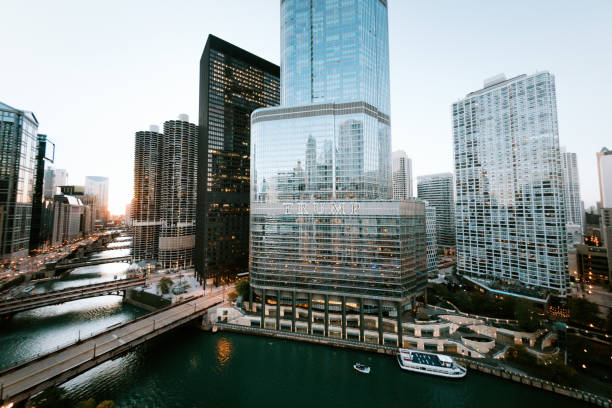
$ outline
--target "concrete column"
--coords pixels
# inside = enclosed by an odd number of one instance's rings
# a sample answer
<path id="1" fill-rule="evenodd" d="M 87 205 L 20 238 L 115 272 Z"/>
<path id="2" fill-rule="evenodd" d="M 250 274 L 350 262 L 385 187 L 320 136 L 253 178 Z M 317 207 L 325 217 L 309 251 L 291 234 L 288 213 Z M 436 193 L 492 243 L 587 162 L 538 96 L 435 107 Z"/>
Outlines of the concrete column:
<path id="1" fill-rule="evenodd" d="M 397 332 L 398 336 L 398 347 L 403 347 L 403 337 L 402 316 L 402 310 L 401 303 L 397 301 L 396 309 L 397 307 L 397 322 L 398 328 Z"/>
<path id="2" fill-rule="evenodd" d="M 382 304 L 382 300 L 378 298 L 378 324 L 379 340 L 379 344 L 382 345 L 384 344 L 383 329 L 383 323 Z"/>
<path id="3" fill-rule="evenodd" d="M 325 312 L 324 314 L 325 318 L 324 325 L 324 336 L 327 337 L 329 336 L 329 327 L 328 329 L 329 321 L 329 296 L 325 294 L 324 301 L 324 308 Z"/>
<path id="4" fill-rule="evenodd" d="M 311 335 L 312 333 L 312 294 L 310 293 L 308 293 L 308 334 Z"/>
<path id="5" fill-rule="evenodd" d="M 280 290 L 277 290 L 276 309 L 276 330 L 280 330 L 280 310 L 281 312 L 280 306 L 280 302 L 281 294 Z"/>
<path id="6" fill-rule="evenodd" d="M 264 289 L 262 289 L 261 304 L 262 308 L 261 309 L 261 328 L 265 328 L 265 314 L 266 294 L 266 290 Z"/>
<path id="7" fill-rule="evenodd" d="M 295 291 L 293 292 L 292 293 L 292 326 L 291 331 L 294 332 L 295 332 L 296 328 L 296 295 Z"/>
<path id="8" fill-rule="evenodd" d="M 364 320 L 363 299 L 361 298 L 359 299 L 360 317 L 359 324 L 360 340 L 361 342 L 365 342 L 364 331 Z"/>
<path id="9" fill-rule="evenodd" d="M 342 327 L 342 339 L 346 339 L 346 329 L 347 325 L 346 312 L 346 298 L 344 295 L 342 298 L 342 323 L 341 321 Z"/>
<path id="10" fill-rule="evenodd" d="M 253 290 L 250 286 L 249 288 L 249 309 L 250 311 L 254 311 L 255 310 L 253 304 Z"/>

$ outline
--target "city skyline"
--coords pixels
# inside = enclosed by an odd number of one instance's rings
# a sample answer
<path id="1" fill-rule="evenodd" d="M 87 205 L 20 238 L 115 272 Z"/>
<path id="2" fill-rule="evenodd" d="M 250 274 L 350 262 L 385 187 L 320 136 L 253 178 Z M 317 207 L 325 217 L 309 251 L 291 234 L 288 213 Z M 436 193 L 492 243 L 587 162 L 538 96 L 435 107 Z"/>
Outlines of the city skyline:
<path id="1" fill-rule="evenodd" d="M 2 67 L 6 74 L 0 77 L 3 101 L 17 108 L 34 112 L 40 120 L 40 130 L 57 143 L 57 167 L 69 169 L 71 184 L 80 184 L 87 174 L 100 174 L 110 178 L 110 211 L 121 214 L 132 196 L 133 133 L 182 112 L 196 118 L 198 94 L 197 62 L 209 32 L 274 63 L 279 63 L 278 13 L 276 1 L 264 2 L 257 9 L 238 2 L 231 10 L 235 24 L 229 26 L 215 16 L 228 14 L 227 6 L 211 3 L 199 5 L 185 3 L 169 6 L 134 3 L 125 6 L 121 15 L 115 15 L 116 7 L 66 2 L 51 6 L 41 2 L 29 7 L 15 3 L 4 6 L 7 13 L 16 16 L 0 28 L 0 36 L 20 38 L 19 46 L 3 45 L 21 63 Z M 607 144 L 604 111 L 606 97 L 612 90 L 609 82 L 590 86 L 583 78 L 603 77 L 612 64 L 609 56 L 601 52 L 612 28 L 606 26 L 604 8 L 612 8 L 612 4 L 594 1 L 576 11 L 569 2 L 545 2 L 530 6 L 531 13 L 525 16 L 519 4 L 491 20 L 495 6 L 480 2 L 469 7 L 447 3 L 443 7 L 409 2 L 391 1 L 390 35 L 391 81 L 391 99 L 394 136 L 393 150 L 402 149 L 412 158 L 415 176 L 452 170 L 452 129 L 448 116 L 452 103 L 465 96 L 467 90 L 479 88 L 485 78 L 504 71 L 508 77 L 545 69 L 556 74 L 558 88 L 560 141 L 569 151 L 577 153 L 582 195 L 587 208 L 598 200 L 596 152 Z M 181 21 L 181 27 L 153 33 L 143 27 L 158 24 L 166 27 L 170 20 Z M 457 47 L 447 40 L 459 32 L 470 47 Z M 96 155 L 81 155 L 81 140 L 96 148 Z M 523 20 L 521 31 L 509 30 L 519 16 Z M 114 21 L 112 33 L 103 23 L 105 16 Z M 32 22 L 26 29 L 15 22 L 22 21 L 20 15 Z M 132 17 L 144 9 L 147 17 L 137 21 Z M 547 20 L 538 19 L 538 10 L 546 10 Z M 172 57 L 158 51 L 169 47 Z M 251 30 L 253 20 L 258 22 L 258 30 Z M 406 41 L 411 38 L 422 38 L 418 41 Z M 107 65 L 108 60 L 121 62 Z M 174 66 L 162 63 L 171 60 Z"/>
<path id="2" fill-rule="evenodd" d="M 115 408 L 127 406 L 240 406 L 259 407 L 364 406 L 485 407 L 612 406 L 612 156 L 606 113 L 612 56 L 606 53 L 612 2 L 556 0 L 500 2 L 418 2 L 414 0 L 206 0 L 99 2 L 33 0 L 25 7 L 10 0 L 0 6 L 3 55 L 10 55 L 0 67 L 0 154 L 0 384 L 0 408 Z"/>

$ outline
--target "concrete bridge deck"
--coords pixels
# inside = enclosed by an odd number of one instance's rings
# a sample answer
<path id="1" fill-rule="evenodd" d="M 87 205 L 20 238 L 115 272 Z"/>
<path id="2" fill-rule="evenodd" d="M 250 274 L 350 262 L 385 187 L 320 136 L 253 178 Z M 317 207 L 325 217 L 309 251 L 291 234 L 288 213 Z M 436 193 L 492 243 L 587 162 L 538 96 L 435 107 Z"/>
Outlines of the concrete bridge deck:
<path id="1" fill-rule="evenodd" d="M 95 259 L 91 259 L 86 261 L 61 264 L 56 264 L 52 266 L 53 270 L 57 271 L 76 268 L 80 267 L 98 265 L 107 263 L 120 262 L 131 262 L 131 256 L 120 256 L 122 257 L 105 258 Z"/>
<path id="2" fill-rule="evenodd" d="M 138 345 L 165 332 L 191 321 L 203 315 L 209 308 L 222 302 L 222 292 L 191 299 L 139 318 L 130 322 L 110 328 L 102 333 L 75 343 L 17 366 L 8 369 L 0 373 L 0 403 L 18 403 L 41 391 L 50 386 L 58 385 L 108 360 L 116 357 Z"/>
<path id="3" fill-rule="evenodd" d="M 0 316 L 15 313 L 40 307 L 53 305 L 66 302 L 90 297 L 106 295 L 112 293 L 122 291 L 128 288 L 139 286 L 159 280 L 155 278 L 146 279 L 136 278 L 129 278 L 118 280 L 99 283 L 83 286 L 79 286 L 71 288 L 28 296 L 10 300 L 0 301 Z"/>
<path id="4" fill-rule="evenodd" d="M 103 246 L 98 247 L 85 250 L 85 254 L 88 255 L 94 253 L 105 251 L 123 249 L 130 249 L 132 248 L 132 244 L 133 243 L 129 242 L 125 244 L 114 246 L 110 246 L 111 243 L 117 243 L 117 241 L 113 241 Z"/>

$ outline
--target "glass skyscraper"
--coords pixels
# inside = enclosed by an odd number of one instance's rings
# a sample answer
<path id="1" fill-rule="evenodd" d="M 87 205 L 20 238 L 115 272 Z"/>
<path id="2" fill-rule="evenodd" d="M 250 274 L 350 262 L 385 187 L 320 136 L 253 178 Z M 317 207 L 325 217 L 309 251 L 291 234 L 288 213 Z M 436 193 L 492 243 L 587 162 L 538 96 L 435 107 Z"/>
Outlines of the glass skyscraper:
<path id="1" fill-rule="evenodd" d="M 440 173 L 422 176 L 417 177 L 417 194 L 418 198 L 425 200 L 436 209 L 436 235 L 437 245 L 449 249 L 455 247 L 455 225 L 454 208 L 455 204 L 454 199 L 454 178 L 452 173 Z"/>
<path id="2" fill-rule="evenodd" d="M 200 98 L 198 172 L 195 267 L 200 276 L 220 278 L 246 272 L 248 268 L 249 243 L 250 145 L 251 128 L 250 115 L 256 108 L 279 105 L 280 99 L 280 67 L 210 34 L 209 35 L 200 63 Z"/>
<path id="3" fill-rule="evenodd" d="M 523 75 L 507 80 L 502 75 L 486 81 L 483 89 L 468 94 L 466 98 L 454 103 L 452 107 L 457 199 L 456 205 L 457 271 L 462 275 L 478 282 L 496 286 L 501 285 L 511 292 L 544 296 L 549 293 L 565 296 L 569 289 L 567 254 L 566 216 L 564 205 L 563 176 L 559 143 L 554 75 L 547 72 L 540 72 L 533 75 Z"/>
<path id="4" fill-rule="evenodd" d="M 386 0 L 282 0 L 281 5 L 281 107 L 257 109 L 252 115 L 251 154 L 251 202 L 250 283 L 255 294 L 265 303 L 270 300 L 277 305 L 303 305 L 309 309 L 308 332 L 313 334 L 311 310 L 325 310 L 325 329 L 322 335 L 328 335 L 328 311 L 333 310 L 343 312 L 341 337 L 346 337 L 346 311 L 377 312 L 381 320 L 384 313 L 400 316 L 426 288 L 425 234 L 425 205 L 418 201 L 392 201 L 387 10 Z M 377 340 L 382 343 L 382 323 Z M 363 340 L 363 324 L 360 324 L 360 340 Z M 293 313 L 292 331 L 297 316 Z M 262 325 L 266 316 L 262 307 Z"/>
<path id="5" fill-rule="evenodd" d="M 108 203 L 109 179 L 108 177 L 96 176 L 85 176 L 85 194 L 97 197 L 96 198 L 96 202 L 93 209 L 94 213 L 94 216 L 97 223 L 106 224 L 109 218 Z"/>
<path id="6" fill-rule="evenodd" d="M 436 208 L 426 202 L 426 233 L 427 265 L 428 279 L 437 279 L 439 274 L 438 263 L 438 256 L 437 252 L 438 248 L 437 243 L 437 237 Z"/>
<path id="7" fill-rule="evenodd" d="M 54 163 L 55 145 L 46 135 L 38 133 L 37 138 L 37 152 L 36 157 L 35 180 L 34 184 L 31 223 L 30 238 L 29 247 L 30 251 L 37 250 L 41 245 L 50 243 L 52 234 L 53 202 L 45 197 L 44 193 L 45 175 L 48 174 L 45 168 L 46 162 Z"/>
<path id="8" fill-rule="evenodd" d="M 14 258 L 26 256 L 28 252 L 30 237 L 33 193 L 35 181 L 37 142 L 38 121 L 32 112 L 18 110 L 0 102 L 0 258 Z"/>

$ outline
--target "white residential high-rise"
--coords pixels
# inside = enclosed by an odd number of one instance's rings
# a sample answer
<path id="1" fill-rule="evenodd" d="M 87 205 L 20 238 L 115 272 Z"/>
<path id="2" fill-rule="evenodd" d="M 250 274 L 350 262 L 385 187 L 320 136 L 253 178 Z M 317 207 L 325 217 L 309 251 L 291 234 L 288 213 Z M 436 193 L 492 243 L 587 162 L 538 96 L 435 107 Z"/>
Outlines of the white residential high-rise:
<path id="1" fill-rule="evenodd" d="M 561 148 L 561 159 L 563 174 L 565 209 L 567 221 L 568 235 L 569 244 L 582 243 L 582 231 L 583 227 L 582 223 L 583 217 L 583 213 L 581 201 L 579 180 L 576 153 L 567 152 L 565 148 Z"/>
<path id="2" fill-rule="evenodd" d="M 600 211 L 601 221 L 601 228 L 604 244 L 607 249 L 608 267 L 609 279 L 612 279 L 612 151 L 604 147 L 601 151 L 597 153 L 597 162 L 599 179 L 601 207 Z"/>
<path id="3" fill-rule="evenodd" d="M 601 151 L 597 153 L 597 162 L 599 179 L 600 195 L 601 204 L 602 208 L 612 208 L 612 151 L 604 147 Z"/>
<path id="4" fill-rule="evenodd" d="M 392 167 L 393 189 L 393 198 L 395 199 L 402 200 L 413 197 L 412 168 L 412 161 L 403 150 L 397 150 L 392 153 Z"/>
<path id="5" fill-rule="evenodd" d="M 159 231 L 158 260 L 164 268 L 187 268 L 193 266 L 193 253 L 195 245 L 196 187 L 197 175 L 198 129 L 197 125 L 190 123 L 187 115 L 181 114 L 178 119 L 164 122 L 163 129 L 163 137 L 161 145 L 161 160 L 162 158 L 160 200 L 159 211 L 162 223 Z"/>
<path id="6" fill-rule="evenodd" d="M 456 182 L 456 208 L 457 272 L 479 283 L 505 287 L 507 291 L 540 296 L 551 293 L 563 296 L 568 295 L 569 281 L 567 258 L 566 212 L 564 207 L 562 170 L 559 144 L 554 76 L 547 72 L 539 72 L 533 75 L 523 75 L 507 80 L 502 75 L 486 81 L 483 89 L 471 93 L 452 105 Z"/>

